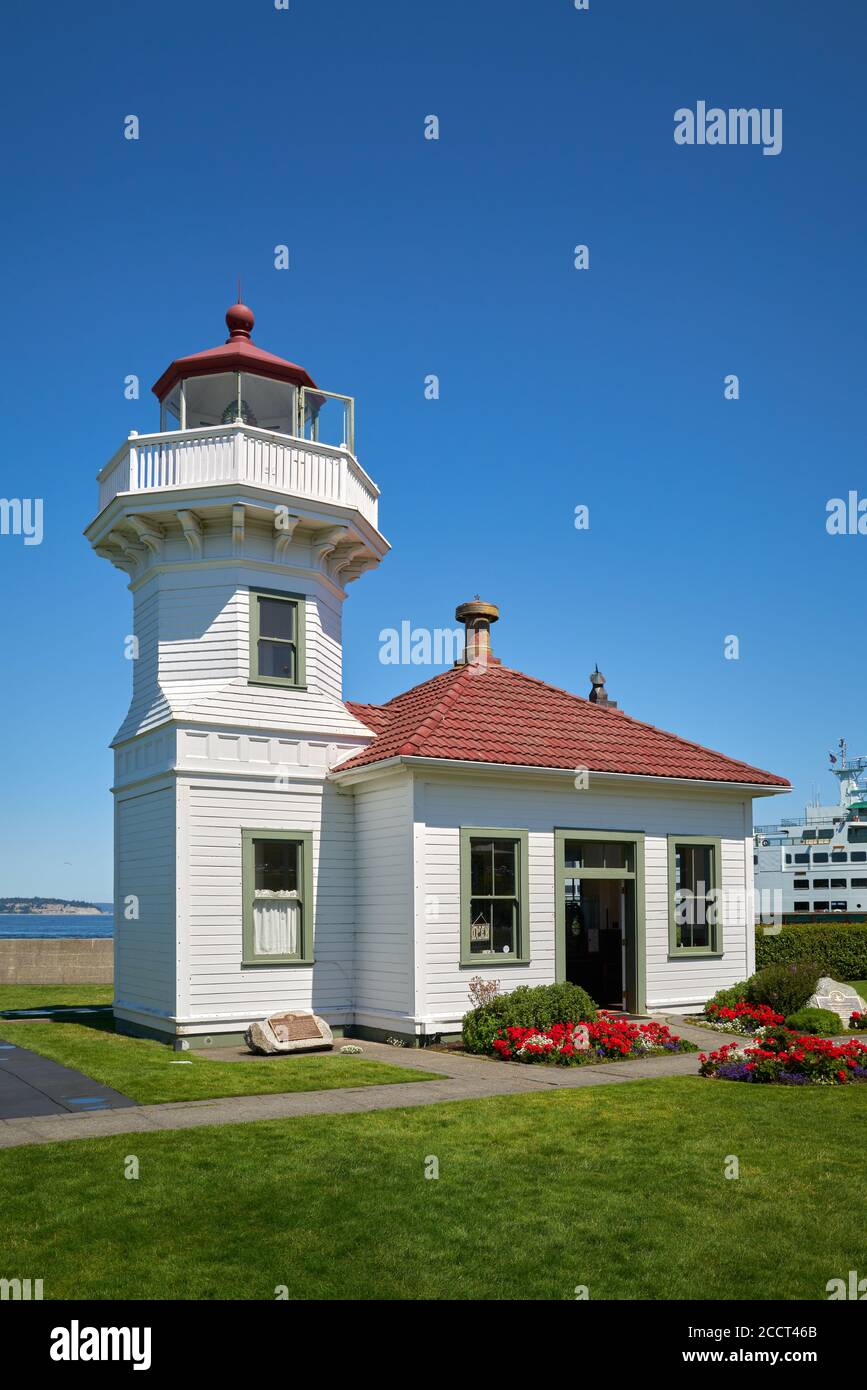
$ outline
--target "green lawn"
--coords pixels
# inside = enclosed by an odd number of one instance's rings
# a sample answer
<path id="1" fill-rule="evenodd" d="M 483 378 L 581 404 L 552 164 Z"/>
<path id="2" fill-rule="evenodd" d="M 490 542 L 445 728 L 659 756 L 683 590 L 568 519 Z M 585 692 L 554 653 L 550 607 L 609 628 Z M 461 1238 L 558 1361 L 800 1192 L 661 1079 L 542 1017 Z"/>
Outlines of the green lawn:
<path id="1" fill-rule="evenodd" d="M 825 1299 L 827 1281 L 862 1266 L 867 1207 L 861 1138 L 867 1116 L 867 1087 L 792 1089 L 670 1078 L 594 1088 L 344 1116 L 316 1117 L 78 1142 L 0 1151 L 0 1240 L 4 1277 L 44 1277 L 46 1298 L 271 1299 L 278 1284 L 298 1299 L 573 1299 L 576 1285 L 587 1284 L 592 1299 Z M 131 1154 L 141 1163 L 138 1180 L 124 1180 L 124 1164 Z M 740 1178 L 723 1176 L 728 1155 L 739 1158 Z M 440 1161 L 437 1181 L 423 1176 L 430 1155 Z"/>
<path id="2" fill-rule="evenodd" d="M 113 998 L 113 986 L 94 984 L 62 985 L 20 984 L 2 984 L 0 988 L 0 1010 L 55 1008 L 88 1005 L 111 1005 Z"/>
<path id="3" fill-rule="evenodd" d="M 84 1016 L 78 1022 L 66 1022 L 62 1013 L 52 1021 L 14 1021 L 0 1017 L 0 1037 L 79 1071 L 143 1104 L 216 1098 L 229 1096 L 323 1090 L 433 1079 L 438 1073 L 406 1069 L 359 1056 L 329 1054 L 286 1056 L 235 1062 L 216 1060 L 201 1052 L 174 1053 L 170 1047 L 158 1042 L 115 1034 L 110 1009 Z M 111 1001 L 110 986 L 0 986 L 0 1009 L 59 1008 L 85 1004 L 98 1005 Z"/>

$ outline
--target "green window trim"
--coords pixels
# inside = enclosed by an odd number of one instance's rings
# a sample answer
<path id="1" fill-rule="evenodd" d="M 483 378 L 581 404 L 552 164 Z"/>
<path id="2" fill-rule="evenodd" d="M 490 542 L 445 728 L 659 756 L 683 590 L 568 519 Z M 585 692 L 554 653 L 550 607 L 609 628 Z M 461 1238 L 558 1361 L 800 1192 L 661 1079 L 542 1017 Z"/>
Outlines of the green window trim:
<path id="1" fill-rule="evenodd" d="M 724 954 L 724 921 L 722 915 L 722 877 L 721 838 L 712 836 L 676 834 L 667 836 L 667 884 L 669 927 L 669 960 L 691 958 L 721 958 Z M 712 850 L 712 882 L 707 891 L 720 895 L 715 900 L 716 921 L 710 924 L 712 944 L 707 946 L 679 946 L 677 939 L 678 927 L 676 897 L 677 886 L 676 871 L 676 846 L 681 844 L 706 847 Z"/>
<path id="2" fill-rule="evenodd" d="M 268 827 L 259 829 L 242 828 L 242 966 L 257 967 L 275 965 L 313 965 L 314 911 L 312 860 L 312 831 L 276 830 Z M 255 897 L 255 842 L 261 840 L 295 842 L 299 847 L 300 862 L 297 875 L 300 886 L 300 918 L 298 951 L 292 954 L 263 955 L 255 953 L 253 912 Z"/>
<path id="3" fill-rule="evenodd" d="M 632 1013 L 646 1013 L 646 914 L 645 891 L 645 832 L 639 831 L 554 827 L 555 903 L 555 980 L 562 983 L 566 977 L 565 879 L 577 877 L 602 879 L 607 878 L 634 880 L 635 891 L 633 940 L 627 939 L 626 985 L 627 1005 Z M 566 842 L 573 840 L 631 843 L 634 847 L 633 870 L 618 868 L 566 868 Z"/>
<path id="4" fill-rule="evenodd" d="M 494 965 L 498 968 L 527 965 L 530 961 L 528 834 L 526 829 L 475 827 L 460 827 L 460 966 L 477 968 L 481 965 Z M 516 901 L 517 917 L 516 931 L 517 945 L 515 952 L 471 952 L 470 942 L 472 883 L 471 878 L 471 841 L 488 840 L 516 841 L 517 867 Z M 477 895 L 494 900 L 499 895 Z"/>
<path id="5" fill-rule="evenodd" d="M 275 685 L 296 689 L 306 688 L 306 595 L 265 588 L 251 588 L 249 592 L 250 600 L 249 620 L 250 638 L 249 682 L 255 684 Z M 292 607 L 294 614 L 294 640 L 269 637 L 261 640 L 270 640 L 294 649 L 295 663 L 295 678 L 259 674 L 259 644 L 261 637 L 260 602 L 262 598 L 270 600 L 278 600 Z"/>

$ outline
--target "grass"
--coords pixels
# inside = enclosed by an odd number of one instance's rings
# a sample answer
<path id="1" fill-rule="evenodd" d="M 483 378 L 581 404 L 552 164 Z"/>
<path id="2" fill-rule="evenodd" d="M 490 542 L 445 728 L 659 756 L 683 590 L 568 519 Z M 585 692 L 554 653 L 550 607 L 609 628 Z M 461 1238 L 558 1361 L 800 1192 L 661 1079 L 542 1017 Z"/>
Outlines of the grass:
<path id="1" fill-rule="evenodd" d="M 74 1069 L 142 1104 L 211 1099 L 230 1096 L 315 1091 L 434 1079 L 438 1074 L 384 1063 L 364 1057 L 328 1054 L 267 1057 L 235 1062 L 215 1059 L 196 1051 L 176 1055 L 165 1043 L 115 1034 L 111 1011 L 107 1009 L 81 1016 L 80 1021 L 65 1021 L 62 1012 L 55 1020 L 17 1021 L 0 1018 L 0 1037 Z M 1 986 L 0 1009 L 61 1008 L 84 1004 L 99 1005 L 111 1001 L 111 988 L 106 986 Z M 91 997 L 84 997 L 87 991 L 99 991 Z"/>
<path id="2" fill-rule="evenodd" d="M 311 1117 L 0 1151 L 2 1277 L 43 1277 L 46 1298 L 273 1299 L 280 1284 L 296 1299 L 573 1299 L 576 1285 L 587 1284 L 592 1299 L 826 1299 L 826 1281 L 861 1265 L 867 1205 L 859 1136 L 867 1119 L 867 1087 L 795 1089 L 725 1085 L 689 1077 L 344 1116 Z M 140 1161 L 138 1180 L 123 1177 L 130 1154 Z M 731 1154 L 740 1160 L 739 1179 L 723 1176 Z M 423 1176 L 432 1155 L 440 1163 L 437 1181 Z"/>
<path id="3" fill-rule="evenodd" d="M 0 1012 L 7 1010 L 53 1008 L 102 1005 L 110 1006 L 113 999 L 113 986 L 96 984 L 58 985 L 26 984 L 0 984 Z"/>

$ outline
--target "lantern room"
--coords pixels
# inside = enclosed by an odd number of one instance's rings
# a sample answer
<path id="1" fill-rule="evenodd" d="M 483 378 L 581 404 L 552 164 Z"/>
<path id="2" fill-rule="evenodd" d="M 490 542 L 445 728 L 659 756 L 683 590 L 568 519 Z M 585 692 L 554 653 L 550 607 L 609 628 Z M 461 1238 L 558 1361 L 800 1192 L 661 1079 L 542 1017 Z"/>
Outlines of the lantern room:
<path id="1" fill-rule="evenodd" d="M 251 341 L 255 315 L 240 301 L 230 307 L 225 318 L 230 335 L 224 344 L 174 361 L 152 388 L 160 403 L 160 430 L 166 432 L 212 429 L 240 423 L 277 434 L 329 444 L 355 453 L 354 401 L 351 397 L 319 389 L 304 368 L 260 348 Z"/>

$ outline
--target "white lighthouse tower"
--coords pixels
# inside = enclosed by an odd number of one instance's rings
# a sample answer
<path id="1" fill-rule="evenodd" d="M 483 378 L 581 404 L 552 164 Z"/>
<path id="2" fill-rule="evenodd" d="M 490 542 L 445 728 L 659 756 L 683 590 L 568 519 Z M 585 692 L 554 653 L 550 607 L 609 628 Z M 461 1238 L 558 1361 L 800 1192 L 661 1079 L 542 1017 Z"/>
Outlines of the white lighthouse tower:
<path id="1" fill-rule="evenodd" d="M 353 400 L 317 387 L 305 370 L 252 344 L 252 311 L 238 302 L 225 315 L 230 338 L 213 349 L 174 361 L 153 388 L 160 404 L 160 432 L 131 435 L 99 474 L 99 513 L 85 533 L 96 551 L 128 574 L 134 603 L 133 690 L 129 711 L 115 738 L 115 1012 L 119 1028 L 206 1045 L 240 1035 L 250 1022 L 284 1007 L 316 1010 L 338 1027 L 351 1011 L 353 848 L 352 799 L 327 780 L 328 767 L 370 743 L 373 734 L 343 705 L 341 617 L 346 585 L 380 561 L 389 548 L 377 526 L 378 489 L 355 459 Z"/>

